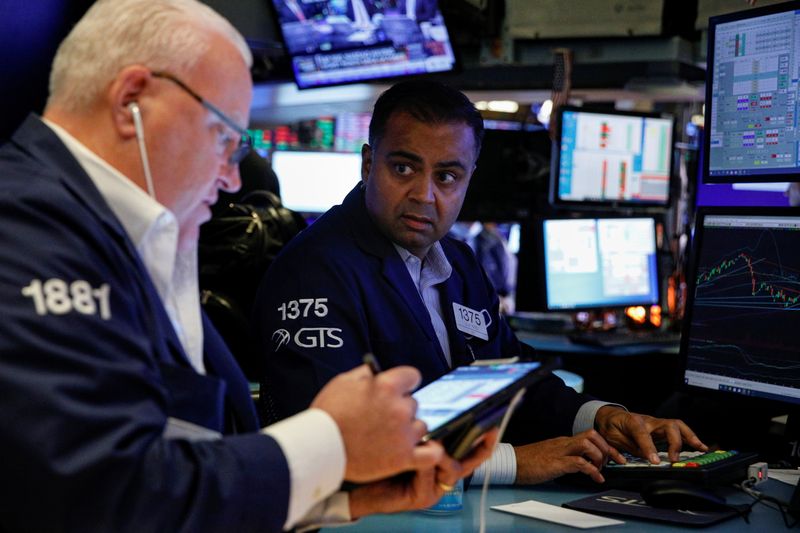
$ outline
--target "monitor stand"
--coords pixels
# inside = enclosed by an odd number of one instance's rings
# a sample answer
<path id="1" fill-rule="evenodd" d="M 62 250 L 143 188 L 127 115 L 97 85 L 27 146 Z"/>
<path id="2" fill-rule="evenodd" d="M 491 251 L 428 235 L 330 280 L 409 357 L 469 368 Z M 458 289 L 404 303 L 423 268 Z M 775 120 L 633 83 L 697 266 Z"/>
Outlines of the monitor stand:
<path id="1" fill-rule="evenodd" d="M 800 520 L 800 483 L 796 485 L 789 506 L 789 512 L 795 519 Z"/>
<path id="2" fill-rule="evenodd" d="M 800 409 L 792 407 L 787 415 L 785 409 L 783 415 L 772 417 L 767 437 L 764 441 L 764 448 L 759 450 L 762 454 L 762 459 L 779 468 L 795 468 L 800 467 Z"/>
<path id="3" fill-rule="evenodd" d="M 800 408 L 796 408 L 793 412 L 788 415 L 786 424 L 785 441 L 788 443 L 789 461 L 793 467 L 800 467 Z M 800 482 L 795 487 L 792 497 L 790 501 L 788 511 L 797 521 L 800 521 Z"/>
<path id="4" fill-rule="evenodd" d="M 789 462 L 794 467 L 800 467 L 800 408 L 792 410 L 787 416 L 785 427 L 781 441 L 784 447 L 784 451 L 785 461 Z M 800 498 L 796 493 L 796 497 Z"/>

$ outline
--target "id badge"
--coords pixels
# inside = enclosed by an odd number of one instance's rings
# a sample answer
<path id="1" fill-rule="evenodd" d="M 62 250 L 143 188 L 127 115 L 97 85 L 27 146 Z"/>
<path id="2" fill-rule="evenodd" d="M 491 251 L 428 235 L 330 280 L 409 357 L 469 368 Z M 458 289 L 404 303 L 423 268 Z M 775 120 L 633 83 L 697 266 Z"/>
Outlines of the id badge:
<path id="1" fill-rule="evenodd" d="M 458 330 L 467 335 L 479 338 L 485 341 L 489 340 L 487 328 L 491 323 L 491 317 L 488 311 L 484 309 L 479 311 L 470 308 L 457 303 L 453 302 L 453 306 L 456 325 Z"/>

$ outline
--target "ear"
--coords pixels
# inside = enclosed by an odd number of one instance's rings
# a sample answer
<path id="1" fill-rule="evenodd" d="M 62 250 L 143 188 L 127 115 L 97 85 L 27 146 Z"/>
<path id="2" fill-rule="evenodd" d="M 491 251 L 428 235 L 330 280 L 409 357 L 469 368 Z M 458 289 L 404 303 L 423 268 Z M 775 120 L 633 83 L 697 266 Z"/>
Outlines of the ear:
<path id="1" fill-rule="evenodd" d="M 135 137 L 136 131 L 130 105 L 135 101 L 139 106 L 140 110 L 144 114 L 142 99 L 145 90 L 153 80 L 148 68 L 140 65 L 131 65 L 121 70 L 109 86 L 107 93 L 107 101 L 110 108 L 114 126 L 122 138 L 127 140 Z"/>
<path id="2" fill-rule="evenodd" d="M 361 165 L 361 169 L 362 187 L 368 180 L 369 174 L 371 170 L 372 162 L 372 150 L 368 143 L 362 145 L 361 153 L 362 159 Z"/>

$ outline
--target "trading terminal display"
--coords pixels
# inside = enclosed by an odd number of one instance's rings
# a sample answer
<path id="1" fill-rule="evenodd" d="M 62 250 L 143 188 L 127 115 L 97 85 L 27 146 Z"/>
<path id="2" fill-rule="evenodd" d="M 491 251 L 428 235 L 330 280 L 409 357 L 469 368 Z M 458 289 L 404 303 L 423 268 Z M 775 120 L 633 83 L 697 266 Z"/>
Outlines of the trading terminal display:
<path id="1" fill-rule="evenodd" d="M 562 113 L 558 160 L 558 164 L 554 166 L 554 203 L 621 203 L 666 205 L 669 200 L 673 123 L 672 118 L 565 108 Z"/>
<path id="2" fill-rule="evenodd" d="M 698 242 L 687 350 L 687 364 L 684 376 L 686 385 L 800 404 L 800 358 L 797 351 L 797 326 L 800 313 L 800 215 L 707 215 L 703 220 Z"/>
<path id="3" fill-rule="evenodd" d="M 658 304 L 659 299 L 659 279 L 657 273 L 655 223 L 654 218 L 601 218 L 597 219 L 550 219 L 543 222 L 544 270 L 547 310 L 617 307 Z"/>
<path id="4" fill-rule="evenodd" d="M 319 214 L 340 203 L 346 194 L 355 186 L 361 175 L 361 147 L 368 142 L 368 131 L 371 113 L 342 112 L 333 116 L 324 116 L 287 124 L 277 125 L 267 129 L 250 130 L 255 149 L 270 161 L 280 183 L 282 200 L 286 207 L 305 214 Z"/>
<path id="5" fill-rule="evenodd" d="M 710 90 L 706 110 L 710 132 L 709 147 L 708 178 L 723 181 L 739 180 L 744 181 L 786 181 L 787 175 L 798 171 L 798 150 L 800 146 L 797 124 L 798 86 L 800 42 L 800 12 L 792 9 L 783 12 L 729 21 L 722 16 L 717 22 L 712 18 L 709 52 Z"/>

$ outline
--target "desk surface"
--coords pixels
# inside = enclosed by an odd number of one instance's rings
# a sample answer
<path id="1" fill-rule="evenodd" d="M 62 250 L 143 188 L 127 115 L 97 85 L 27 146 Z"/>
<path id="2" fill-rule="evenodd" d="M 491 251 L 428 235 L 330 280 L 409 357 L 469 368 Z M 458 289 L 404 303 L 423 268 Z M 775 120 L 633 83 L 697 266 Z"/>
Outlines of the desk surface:
<path id="1" fill-rule="evenodd" d="M 347 528 L 330 528 L 322 530 L 331 533 L 390 532 L 417 533 L 468 533 L 477 532 L 479 528 L 480 487 L 474 487 L 465 493 L 464 508 L 461 512 L 448 515 L 431 515 L 420 512 L 410 512 L 392 515 L 377 515 L 368 517 Z M 546 485 L 521 488 L 490 487 L 487 500 L 490 506 L 520 502 L 532 499 L 555 505 L 574 500 L 590 495 L 587 491 L 551 483 Z M 581 530 L 565 526 L 487 509 L 486 514 L 486 532 L 530 531 L 535 532 L 573 532 Z M 710 532 L 736 532 L 740 531 L 757 532 L 786 530 L 779 511 L 757 504 L 750 515 L 750 525 L 740 518 L 734 518 L 702 530 Z M 685 528 L 658 523 L 625 518 L 613 517 L 625 521 L 623 525 L 594 529 L 599 532 L 630 531 L 685 531 Z M 790 499 L 793 488 L 777 481 L 770 480 L 758 488 L 764 492 L 785 501 Z M 728 499 L 729 503 L 750 503 L 752 499 L 740 491 L 725 488 L 722 492 Z"/>
<path id="2" fill-rule="evenodd" d="M 657 354 L 674 355 L 679 353 L 679 344 L 639 344 L 620 346 L 609 348 L 576 343 L 571 341 L 566 334 L 535 333 L 520 330 L 515 332 L 519 340 L 540 351 L 558 353 L 566 353 L 580 355 L 599 355 L 622 356 L 631 356 L 656 353 Z"/>

